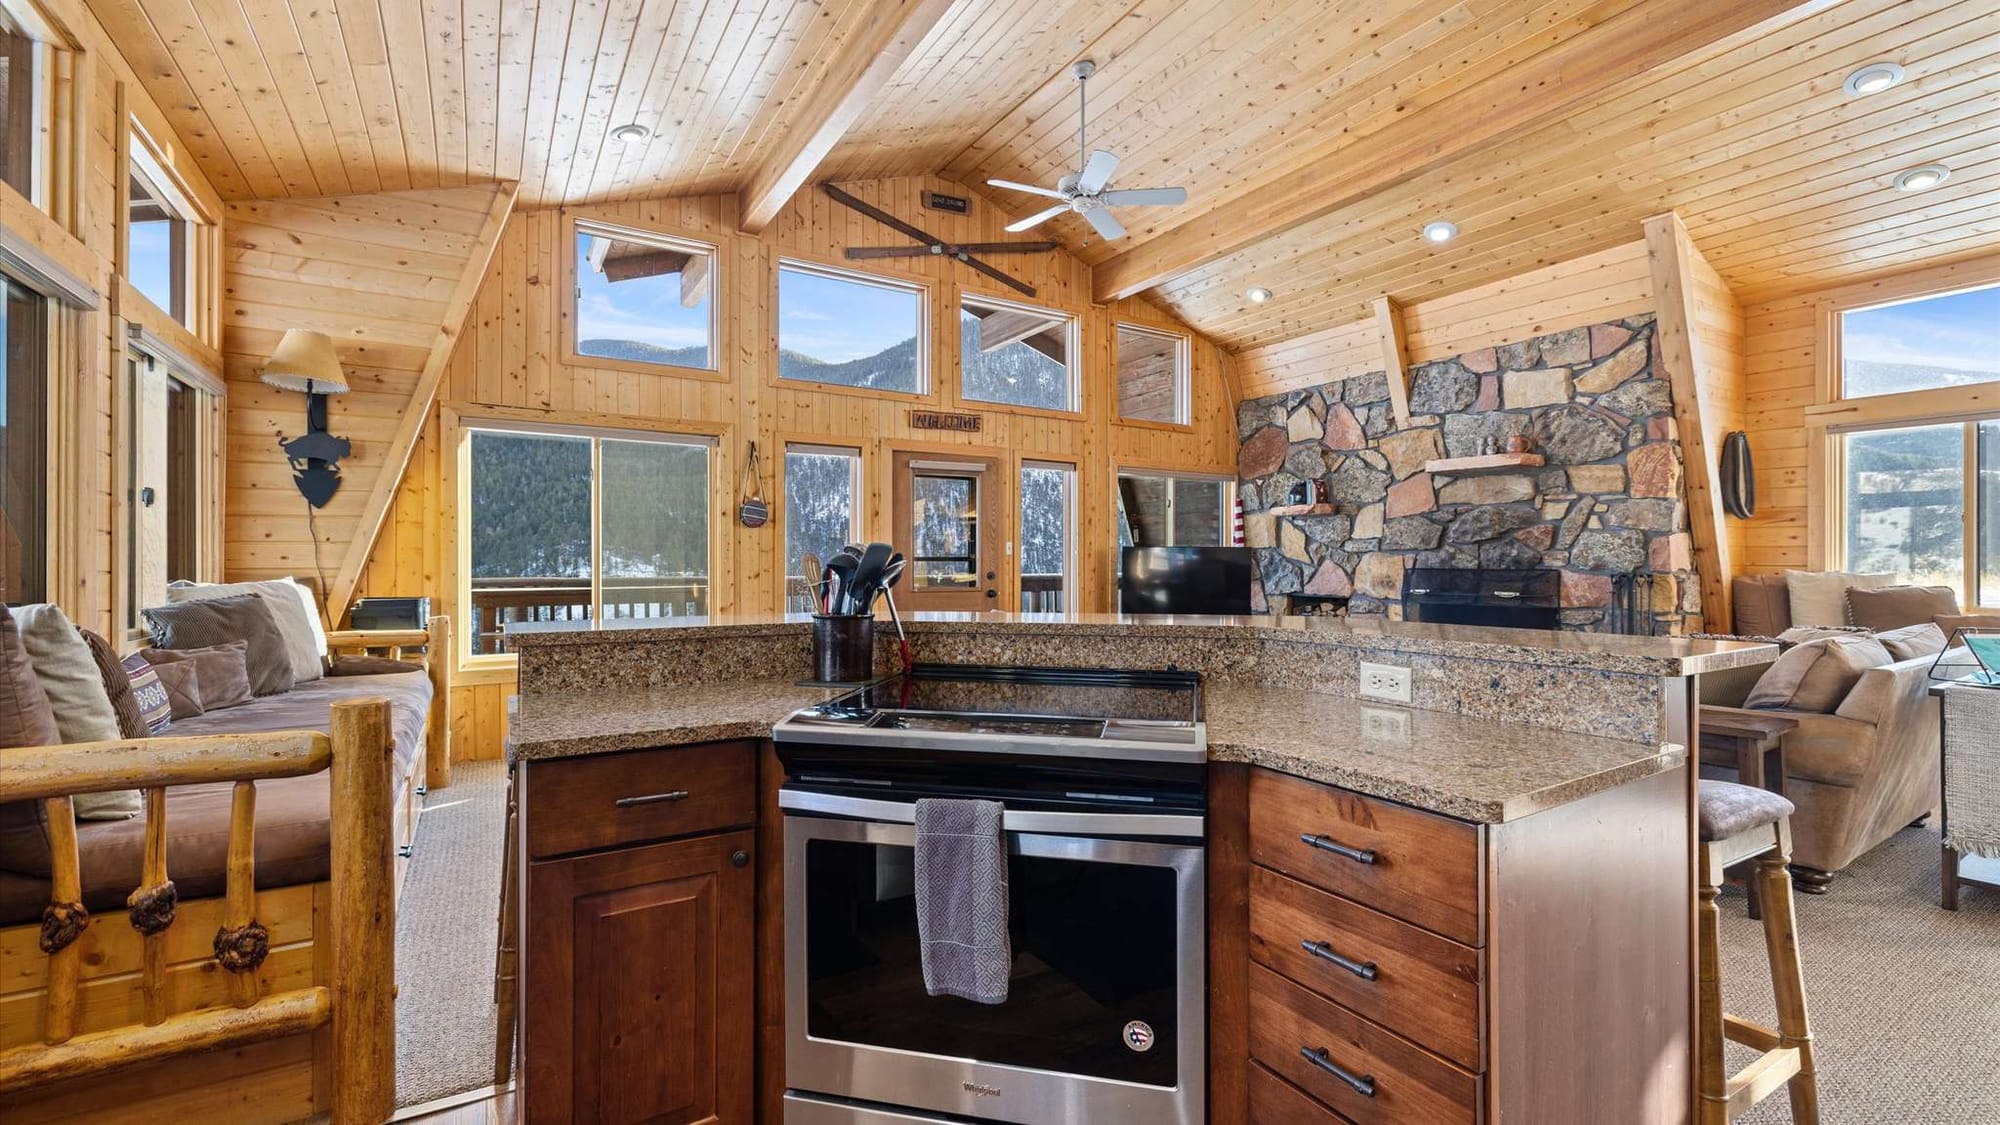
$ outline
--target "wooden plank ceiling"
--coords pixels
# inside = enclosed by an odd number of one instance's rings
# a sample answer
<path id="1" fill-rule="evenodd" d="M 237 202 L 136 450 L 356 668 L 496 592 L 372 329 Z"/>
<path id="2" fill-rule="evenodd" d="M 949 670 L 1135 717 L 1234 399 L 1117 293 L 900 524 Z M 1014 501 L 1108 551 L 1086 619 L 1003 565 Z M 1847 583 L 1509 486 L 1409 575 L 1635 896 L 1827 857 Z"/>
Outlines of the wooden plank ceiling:
<path id="1" fill-rule="evenodd" d="M 973 184 L 993 176 L 1049 184 L 1076 164 L 1074 59 L 1095 58 L 1089 143 L 1121 155 L 1117 186 L 1187 186 L 1188 207 L 1123 211 L 1131 237 L 1101 245 L 1070 215 L 1044 227 L 1109 276 L 1142 278 L 1180 317 L 1231 349 L 1258 347 L 1367 317 L 1373 298 L 1428 299 L 1636 239 L 1645 216 L 1676 209 L 1713 267 L 1746 299 L 2000 247 L 2000 17 L 1989 0 L 1806 0 L 1800 3 L 1624 0 L 773 0 L 89 0 L 226 199 L 269 199 L 518 180 L 522 207 L 728 190 L 768 199 L 804 167 L 834 181 L 935 173 Z M 1416 155 L 1323 214 L 1283 214 L 1265 202 L 1286 185 L 1328 179 L 1389 147 Z M 1460 153 L 1481 117 L 1460 107 L 1534 101 L 1540 115 Z M 1901 63 L 1908 77 L 1888 93 L 1851 99 L 1840 85 L 1853 68 L 1879 59 Z M 1953 169 L 1949 182 L 1929 192 L 1897 193 L 1886 182 L 1899 170 L 1936 161 Z M 1458 239 L 1433 247 L 1417 234 L 1434 217 L 1457 223 Z M 982 188 L 984 203 L 1026 213 L 1036 201 Z M 1665 63 L 1630 48 L 1646 36 L 1676 45 Z M 644 141 L 617 141 L 610 130 L 634 121 L 654 130 Z M 1265 305 L 1243 300 L 1253 284 L 1274 290 Z M 895 64 L 868 68 L 856 45 Z"/>

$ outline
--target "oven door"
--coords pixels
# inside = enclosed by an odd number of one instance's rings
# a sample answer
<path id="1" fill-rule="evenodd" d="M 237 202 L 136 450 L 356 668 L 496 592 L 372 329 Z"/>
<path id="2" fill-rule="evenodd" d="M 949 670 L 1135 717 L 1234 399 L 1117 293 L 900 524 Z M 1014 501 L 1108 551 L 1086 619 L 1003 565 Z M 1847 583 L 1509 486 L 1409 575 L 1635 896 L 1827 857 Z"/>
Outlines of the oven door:
<path id="1" fill-rule="evenodd" d="M 1010 924 L 1014 958 L 1008 1000 L 994 1006 L 926 994 L 914 902 L 912 805 L 855 800 L 878 820 L 840 819 L 788 810 L 785 818 L 787 1085 L 798 1091 L 1030 1125 L 1086 1121 L 1098 1125 L 1197 1125 L 1205 1107 L 1205 899 L 1201 816 L 1008 812 Z M 828 813 L 843 799 L 814 794 L 816 808 Z M 1187 843 L 1118 836 L 1185 836 Z"/>

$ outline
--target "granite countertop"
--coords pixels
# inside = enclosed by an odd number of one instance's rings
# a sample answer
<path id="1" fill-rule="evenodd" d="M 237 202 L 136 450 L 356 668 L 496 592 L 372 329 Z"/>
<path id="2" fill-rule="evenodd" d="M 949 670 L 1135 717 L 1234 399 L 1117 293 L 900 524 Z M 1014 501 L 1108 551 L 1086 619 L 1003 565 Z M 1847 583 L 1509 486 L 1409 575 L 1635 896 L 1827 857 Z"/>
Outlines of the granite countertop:
<path id="1" fill-rule="evenodd" d="M 1130 637 L 1251 638 L 1268 642 L 1335 645 L 1392 653 L 1458 656 L 1595 671 L 1674 677 L 1771 662 L 1776 646 L 1761 643 L 1572 632 L 1554 632 L 1393 621 L 1378 618 L 1220 617 L 1100 614 L 920 613 L 907 616 L 904 624 L 913 636 L 989 631 L 1021 635 L 1090 635 L 1108 632 Z M 563 622 L 509 624 L 509 644 L 518 649 L 660 640 L 803 634 L 811 627 L 808 615 L 756 615 L 608 620 L 599 624 Z"/>
<path id="2" fill-rule="evenodd" d="M 1502 823 L 1677 767 L 1686 761 L 1686 751 L 1465 716 L 1278 690 L 1221 685 L 1204 690 L 1210 761 L 1245 762 L 1475 822 Z M 509 759 L 531 761 L 709 741 L 768 737 L 773 724 L 795 710 L 825 700 L 831 693 L 786 680 L 736 680 L 713 683 L 524 699 L 510 726 Z"/>

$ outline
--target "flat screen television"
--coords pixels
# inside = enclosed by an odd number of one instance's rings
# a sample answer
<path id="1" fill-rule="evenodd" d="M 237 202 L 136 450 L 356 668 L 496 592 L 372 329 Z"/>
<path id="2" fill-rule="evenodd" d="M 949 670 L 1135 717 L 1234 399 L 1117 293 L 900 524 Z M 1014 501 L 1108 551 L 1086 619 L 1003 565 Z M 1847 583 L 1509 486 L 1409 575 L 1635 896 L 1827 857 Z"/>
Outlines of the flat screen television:
<path id="1" fill-rule="evenodd" d="M 1173 546 L 1169 547 L 1126 547 L 1122 549 L 1119 608 L 1124 614 L 1243 615 L 1251 612 L 1252 554 L 1250 548 L 1211 546 Z"/>

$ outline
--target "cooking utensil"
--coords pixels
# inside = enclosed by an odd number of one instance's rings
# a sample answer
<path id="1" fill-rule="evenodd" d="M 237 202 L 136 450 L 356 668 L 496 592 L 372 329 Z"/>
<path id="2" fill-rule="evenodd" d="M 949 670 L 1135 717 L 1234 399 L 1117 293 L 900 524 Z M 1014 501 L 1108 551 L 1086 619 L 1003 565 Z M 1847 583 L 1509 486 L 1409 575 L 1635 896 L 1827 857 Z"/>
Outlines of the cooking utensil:
<path id="1" fill-rule="evenodd" d="M 884 568 L 894 553 L 893 548 L 887 543 L 871 543 L 866 548 L 856 567 L 849 599 L 853 607 L 851 612 L 862 614 L 872 613 L 873 602 L 880 590 L 880 582 Z"/>
<path id="2" fill-rule="evenodd" d="M 801 569 L 803 580 L 813 601 L 812 610 L 817 612 L 821 603 L 824 575 L 821 561 L 815 552 L 807 552 L 801 558 Z"/>
<path id="3" fill-rule="evenodd" d="M 826 600 L 826 612 L 832 614 L 847 614 L 855 612 L 848 607 L 855 586 L 856 568 L 860 563 L 856 557 L 841 553 L 827 563 L 828 589 Z"/>

